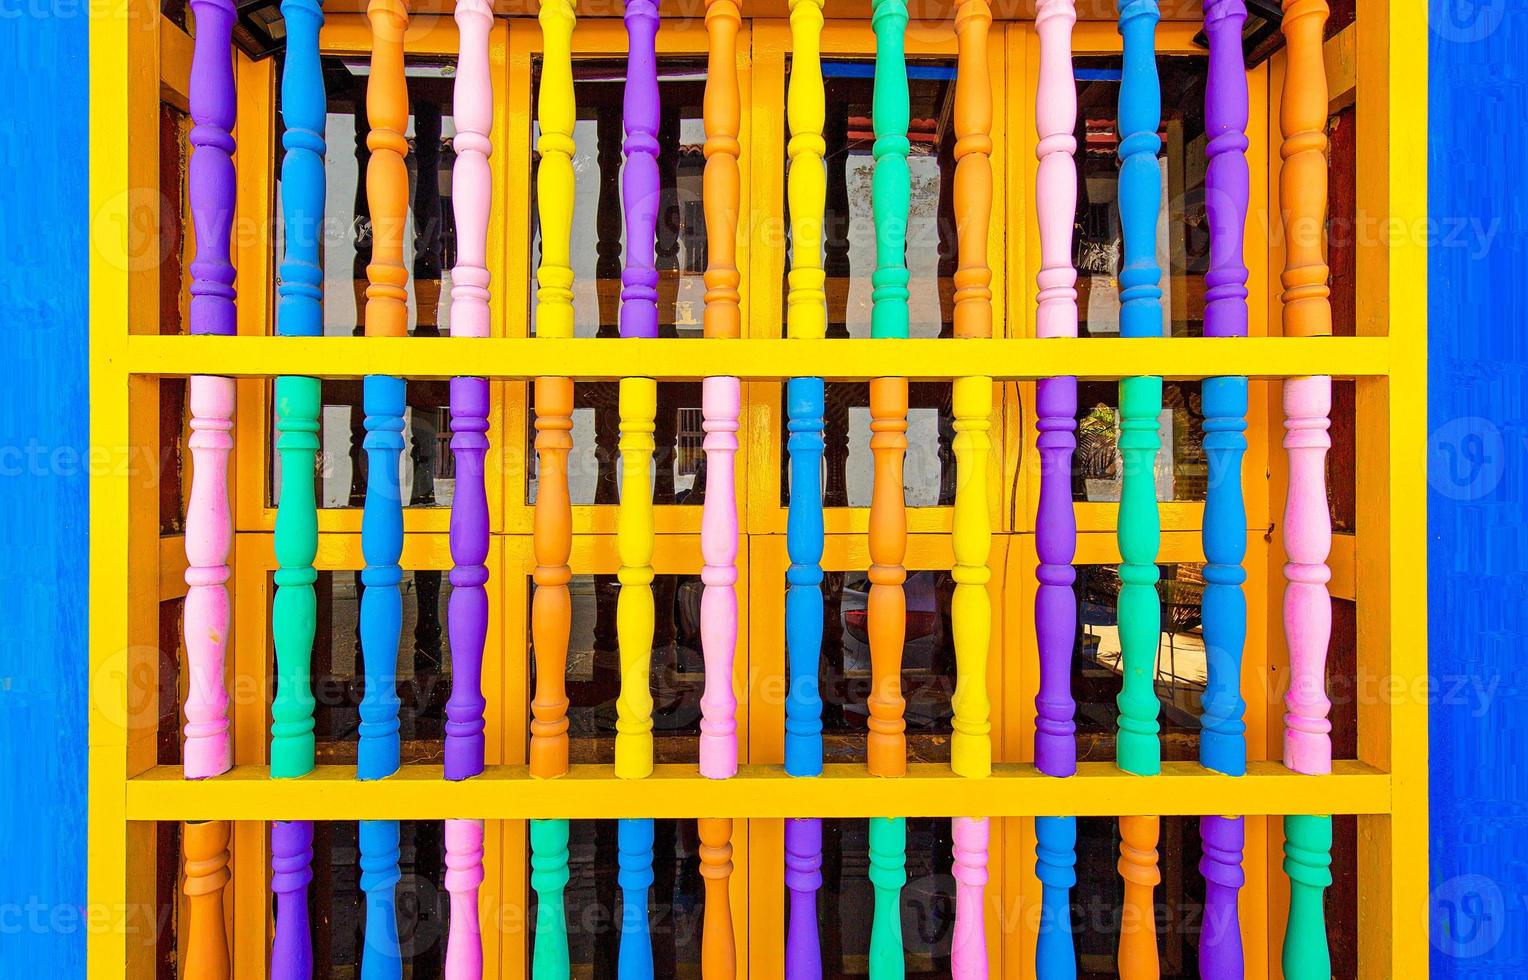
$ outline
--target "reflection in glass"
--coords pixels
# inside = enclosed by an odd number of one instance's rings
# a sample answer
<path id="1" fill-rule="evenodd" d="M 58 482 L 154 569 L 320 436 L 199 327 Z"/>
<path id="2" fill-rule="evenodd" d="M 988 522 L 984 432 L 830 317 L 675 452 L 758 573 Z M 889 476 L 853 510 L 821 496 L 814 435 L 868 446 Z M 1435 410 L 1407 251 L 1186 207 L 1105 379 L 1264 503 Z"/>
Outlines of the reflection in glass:
<path id="1" fill-rule="evenodd" d="M 615 613 L 620 585 L 615 575 L 574 575 L 569 584 L 572 608 L 566 679 L 571 763 L 613 764 L 616 702 L 621 687 Z M 702 584 L 698 575 L 658 574 L 652 584 L 656 612 L 650 679 L 653 701 L 655 762 L 661 763 L 692 763 L 697 759 L 701 697 L 704 685 L 704 665 L 699 635 L 699 613 Z M 527 691 L 535 691 L 535 665 L 526 633 L 526 660 L 531 673 Z M 534 584 L 527 578 L 528 594 L 534 596 Z"/>
<path id="2" fill-rule="evenodd" d="M 1160 580 L 1157 587 L 1161 608 L 1161 633 L 1155 671 L 1155 688 L 1159 702 L 1163 760 L 1197 760 L 1200 701 L 1208 674 L 1199 613 L 1203 589 L 1202 563 L 1159 564 Z M 1077 702 L 1078 760 L 1113 761 L 1118 710 L 1115 700 L 1121 688 L 1120 645 L 1116 611 L 1120 582 L 1116 565 L 1078 565 L 1075 585 L 1080 619 L 1070 684 Z"/>
<path id="3" fill-rule="evenodd" d="M 1156 459 L 1155 478 L 1158 501 L 1204 501 L 1207 492 L 1208 464 L 1203 445 L 1203 409 L 1199 382 L 1164 381 L 1162 407 L 1158 428 L 1161 447 Z M 1118 383 L 1110 381 L 1078 381 L 1078 442 L 1073 464 L 1073 499 L 1097 502 L 1117 502 L 1120 498 L 1123 461 L 1119 450 Z"/>
<path id="4" fill-rule="evenodd" d="M 824 980 L 841 980 L 868 976 L 868 957 L 873 909 L 873 889 L 869 879 L 868 822 L 862 819 L 822 820 L 823 859 L 821 868 L 823 883 L 818 896 L 818 915 Z M 950 954 L 955 912 L 955 883 L 952 871 L 950 821 L 946 818 L 912 818 L 907 820 L 907 883 L 902 890 L 901 905 L 904 958 L 907 980 L 930 980 L 950 976 Z"/>
<path id="5" fill-rule="evenodd" d="M 617 824 L 615 820 L 573 820 L 569 827 L 569 880 L 564 898 L 571 975 L 581 980 L 616 977 L 621 912 L 617 876 Z M 648 916 L 653 952 L 654 976 L 665 978 L 699 978 L 703 914 L 703 884 L 696 855 L 699 842 L 695 820 L 654 820 L 654 881 L 649 891 Z M 526 914 L 527 930 L 525 976 L 531 976 L 531 955 L 534 948 L 537 897 L 528 884 L 528 864 L 525 890 L 531 904 Z"/>
<path id="6" fill-rule="evenodd" d="M 441 761 L 444 709 L 451 687 L 449 640 L 444 626 L 451 588 L 447 574 L 439 570 L 404 570 L 402 583 L 403 617 L 399 650 L 391 652 L 396 662 L 403 764 Z M 364 690 L 364 658 L 358 627 L 361 586 L 359 573 L 350 571 L 318 571 L 316 580 L 317 620 L 311 670 L 315 707 L 315 732 L 318 764 L 355 764 L 359 706 Z M 267 644 L 268 689 L 274 694 L 274 649 Z M 274 592 L 273 578 L 268 577 L 268 595 Z"/>
<path id="7" fill-rule="evenodd" d="M 902 664 L 902 692 L 906 701 L 905 716 L 909 762 L 948 762 L 952 716 L 951 698 L 955 681 L 955 661 L 950 609 L 954 583 L 948 571 L 909 570 L 905 586 L 907 616 Z M 871 664 L 867 626 L 868 580 L 864 571 L 826 571 L 822 587 L 824 598 L 824 627 L 819 683 L 823 704 L 824 759 L 829 762 L 864 762 L 866 753 L 867 699 L 871 686 Z"/>

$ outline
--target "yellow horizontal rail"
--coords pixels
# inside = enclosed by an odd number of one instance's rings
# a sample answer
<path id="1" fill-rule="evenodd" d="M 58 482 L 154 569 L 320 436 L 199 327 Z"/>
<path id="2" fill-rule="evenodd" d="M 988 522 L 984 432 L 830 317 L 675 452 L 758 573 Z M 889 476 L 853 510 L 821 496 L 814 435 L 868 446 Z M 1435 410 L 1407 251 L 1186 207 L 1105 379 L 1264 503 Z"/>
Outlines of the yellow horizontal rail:
<path id="1" fill-rule="evenodd" d="M 567 776 L 551 780 L 531 779 L 527 766 L 490 766 L 482 776 L 462 782 L 445 782 L 439 765 L 411 765 L 385 780 L 357 781 L 351 766 L 321 766 L 301 780 L 270 780 L 265 766 L 238 766 L 224 776 L 200 781 L 183 780 L 179 767 L 159 766 L 128 782 L 127 811 L 129 820 L 307 820 L 480 818 L 487 819 L 603 819 L 611 816 L 669 818 L 708 816 L 743 818 L 908 816 L 1147 815 L 1361 813 L 1388 813 L 1391 797 L 1390 775 L 1362 762 L 1336 762 L 1331 776 L 1299 776 L 1275 762 L 1252 762 L 1243 778 L 1213 773 L 1192 762 L 1166 762 L 1159 777 L 1125 775 L 1111 763 L 1082 763 L 1074 778 L 1045 777 L 1029 764 L 997 764 L 990 779 L 965 779 L 940 764 L 910 764 L 907 776 L 889 780 L 868 775 L 862 765 L 828 765 L 820 778 L 791 778 L 778 766 L 744 765 L 732 780 L 707 780 L 689 765 L 659 765 L 649 779 L 617 779 L 609 766 L 574 765 Z"/>
<path id="2" fill-rule="evenodd" d="M 1390 368 L 1390 340 L 1384 337 L 1122 339 L 1118 338 L 831 340 L 742 339 L 698 341 L 686 339 L 419 338 L 150 336 L 130 337 L 121 368 L 133 375 L 180 375 L 361 377 L 370 374 L 443 379 L 464 374 L 504 378 L 556 376 L 593 380 L 636 376 L 688 381 L 717 375 L 763 380 L 807 375 L 842 380 L 894 377 L 935 380 L 978 375 L 1014 381 L 1064 375 L 1103 379 L 1142 375 L 1187 379 L 1226 375 L 1273 378 L 1318 374 L 1346 377 L 1385 376 Z"/>

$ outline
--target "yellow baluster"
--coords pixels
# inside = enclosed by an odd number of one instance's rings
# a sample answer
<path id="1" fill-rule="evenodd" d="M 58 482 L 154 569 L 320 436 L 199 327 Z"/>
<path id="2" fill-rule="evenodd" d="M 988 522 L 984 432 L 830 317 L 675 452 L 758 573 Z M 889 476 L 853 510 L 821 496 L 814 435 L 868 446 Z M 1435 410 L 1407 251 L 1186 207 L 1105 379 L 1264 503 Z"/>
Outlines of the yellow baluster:
<path id="1" fill-rule="evenodd" d="M 787 146 L 789 161 L 787 181 L 791 229 L 791 266 L 788 276 L 786 328 L 789 339 L 820 339 L 826 336 L 827 319 L 824 272 L 820 253 L 826 195 L 824 152 L 825 95 L 820 59 L 820 46 L 823 23 L 823 0 L 789 0 L 793 60 L 787 95 L 787 119 L 791 134 Z"/>
<path id="2" fill-rule="evenodd" d="M 537 110 L 541 133 L 536 146 L 541 158 L 537 171 L 537 196 L 541 229 L 541 263 L 537 271 L 537 336 L 568 339 L 574 336 L 573 275 L 570 258 L 571 229 L 574 209 L 575 176 L 571 159 L 576 147 L 573 136 L 576 114 L 571 62 L 571 41 L 576 19 L 572 0 L 543 0 L 538 17 L 543 33 L 543 69 Z"/>
<path id="3" fill-rule="evenodd" d="M 625 378 L 619 386 L 620 443 L 622 473 L 618 528 L 619 574 L 620 590 L 617 608 L 617 634 L 622 683 L 617 704 L 617 732 L 615 740 L 615 774 L 621 778 L 644 778 L 653 771 L 652 712 L 653 701 L 649 684 L 651 651 L 655 617 L 652 591 L 654 530 L 652 501 L 651 464 L 653 455 L 657 384 L 650 378 Z"/>
<path id="4" fill-rule="evenodd" d="M 970 376 L 953 381 L 954 431 L 953 450 L 956 458 L 957 478 L 953 533 L 955 560 L 952 576 L 955 582 L 951 613 L 957 662 L 957 681 L 952 701 L 954 715 L 950 765 L 959 776 L 984 777 L 991 773 L 990 704 L 986 686 L 991 617 L 990 601 L 986 587 L 991 575 L 987 566 L 991 540 L 987 492 L 992 379 Z"/>

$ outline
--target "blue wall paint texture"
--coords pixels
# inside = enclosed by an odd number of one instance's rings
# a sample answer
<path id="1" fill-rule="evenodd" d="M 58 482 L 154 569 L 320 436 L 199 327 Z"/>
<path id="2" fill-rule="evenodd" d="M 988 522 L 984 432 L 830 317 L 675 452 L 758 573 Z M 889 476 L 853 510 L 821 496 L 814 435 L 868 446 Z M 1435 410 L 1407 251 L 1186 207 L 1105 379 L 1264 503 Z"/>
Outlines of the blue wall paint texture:
<path id="1" fill-rule="evenodd" d="M 1528 663 L 1524 656 L 1528 594 L 1528 419 L 1528 218 L 1521 163 L 1528 155 L 1528 0 L 1431 0 L 1430 285 L 1430 602 L 1433 975 L 1474 978 L 1528 976 Z M 0 793 L 0 975 L 83 976 L 85 939 L 86 592 L 87 500 L 87 168 L 86 143 L 88 21 L 81 4 L 31 4 L 0 9 L 0 203 L 0 362 L 8 366 L 0 417 L 0 560 L 6 571 L 4 630 L 0 635 L 0 779 L 23 790 Z"/>
<path id="2" fill-rule="evenodd" d="M 4 571 L 0 616 L 0 900 L 0 976 L 83 977 L 84 970 L 86 707 L 87 441 L 87 83 L 88 23 L 86 3 L 0 3 L 0 286 L 0 365 L 4 366 L 0 412 L 0 566 Z"/>
<path id="3" fill-rule="evenodd" d="M 1528 662 L 1524 644 L 1528 613 L 1528 465 L 1528 240 L 1528 202 L 1523 182 L 1528 130 L 1528 3 L 1523 0 L 1432 0 L 1430 7 L 1430 258 L 1429 629 L 1432 699 L 1430 732 L 1432 968 L 1434 977 L 1490 978 L 1528 976 Z"/>

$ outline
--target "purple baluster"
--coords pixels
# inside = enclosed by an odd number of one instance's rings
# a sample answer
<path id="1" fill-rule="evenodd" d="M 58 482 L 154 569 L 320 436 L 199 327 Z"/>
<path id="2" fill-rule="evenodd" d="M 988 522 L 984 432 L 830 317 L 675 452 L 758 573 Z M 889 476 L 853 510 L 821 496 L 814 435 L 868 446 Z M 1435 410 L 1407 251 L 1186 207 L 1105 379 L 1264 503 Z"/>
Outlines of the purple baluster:
<path id="1" fill-rule="evenodd" d="M 786 980 L 820 980 L 823 973 L 817 924 L 817 893 L 822 884 L 821 866 L 822 856 L 822 824 L 819 818 L 799 818 L 785 820 L 785 885 L 790 895 L 785 970 Z"/>
<path id="2" fill-rule="evenodd" d="M 313 826 L 309 821 L 278 822 L 271 825 L 271 890 L 276 899 L 275 930 L 271 956 L 270 980 L 311 980 L 313 972 L 312 952 L 308 913 L 308 888 L 313 876 L 311 871 Z"/>
<path id="3" fill-rule="evenodd" d="M 1041 489 L 1035 534 L 1038 557 L 1035 620 L 1040 662 L 1040 681 L 1036 702 L 1035 764 L 1042 773 L 1065 778 L 1076 773 L 1075 704 L 1071 690 L 1071 661 L 1076 629 L 1075 570 L 1071 564 L 1077 539 L 1072 497 L 1071 466 L 1075 445 L 1077 385 L 1075 377 L 1055 377 L 1040 380 L 1037 386 L 1037 444 L 1041 460 Z"/>
<path id="4" fill-rule="evenodd" d="M 623 268 L 619 330 L 620 337 L 654 338 L 658 336 L 657 286 L 659 277 L 654 260 L 656 226 L 660 200 L 660 178 L 657 160 L 660 101 L 657 77 L 655 42 L 660 15 L 655 0 L 627 0 L 624 17 L 629 43 L 623 110 L 626 137 L 623 146 L 626 162 L 622 178 L 622 195 L 626 224 L 626 254 Z"/>
<path id="5" fill-rule="evenodd" d="M 1240 817 L 1203 816 L 1199 819 L 1203 853 L 1198 867 L 1205 881 L 1206 905 L 1199 943 L 1200 976 L 1209 980 L 1238 980 L 1244 976 L 1244 962 L 1238 912 L 1238 893 L 1246 878 L 1241 866 L 1244 843 L 1244 820 Z"/>
<path id="6" fill-rule="evenodd" d="M 489 543 L 488 509 L 485 492 L 484 459 L 488 446 L 489 384 L 485 378 L 459 377 L 450 381 L 452 432 L 451 448 L 457 461 L 456 493 L 450 518 L 450 547 L 454 563 L 449 578 L 453 589 L 448 607 L 448 628 L 452 654 L 452 692 L 446 706 L 444 772 L 446 779 L 461 780 L 484 771 L 484 714 L 486 703 L 481 684 L 482 653 L 487 632 L 488 610 L 486 561 Z"/>

